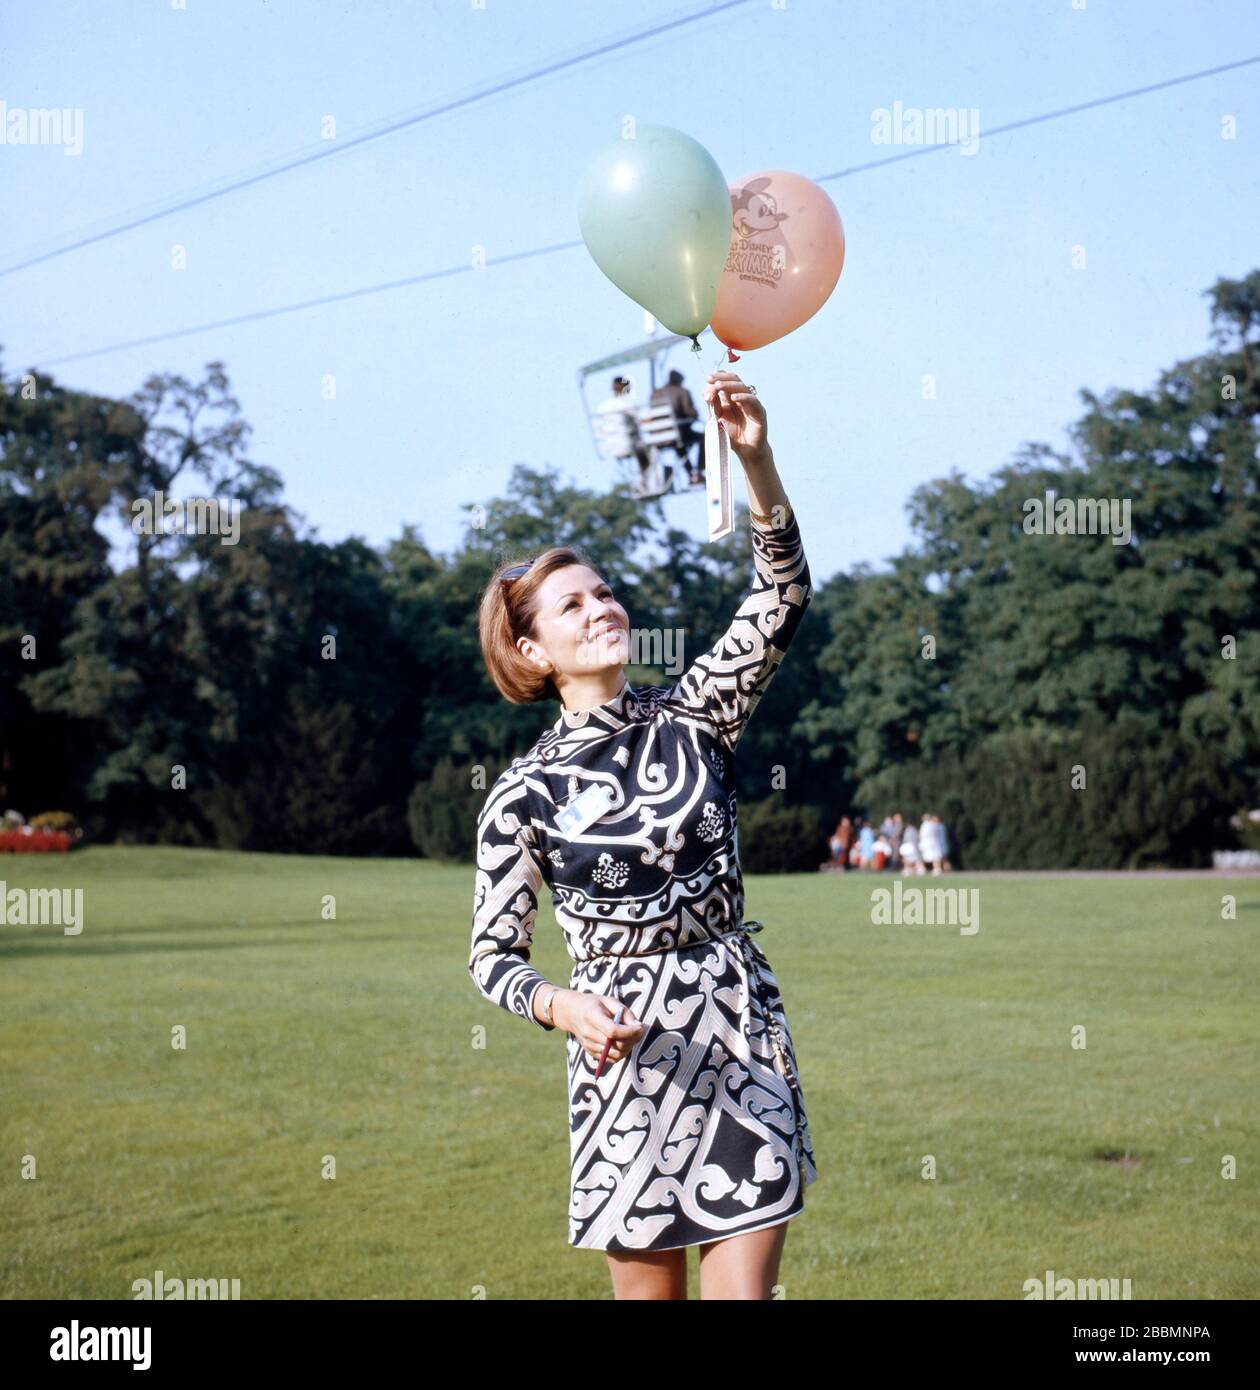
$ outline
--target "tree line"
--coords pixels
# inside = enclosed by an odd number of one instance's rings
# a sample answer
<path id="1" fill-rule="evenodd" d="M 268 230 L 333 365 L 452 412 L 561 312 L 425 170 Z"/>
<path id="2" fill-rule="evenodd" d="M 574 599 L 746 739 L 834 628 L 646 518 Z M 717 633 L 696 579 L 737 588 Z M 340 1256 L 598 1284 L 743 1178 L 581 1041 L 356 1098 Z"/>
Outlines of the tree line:
<path id="1" fill-rule="evenodd" d="M 748 525 L 715 546 L 668 525 L 660 505 L 572 486 L 551 470 L 516 463 L 504 498 L 468 503 L 465 536 L 451 555 L 435 554 L 410 525 L 385 547 L 317 540 L 283 498 L 280 474 L 249 458 L 249 430 L 222 363 L 209 363 L 200 382 L 158 373 L 125 401 L 75 391 L 38 372 L 10 374 L 0 361 L 0 809 L 73 811 L 93 838 L 306 853 L 470 858 L 476 814 L 497 773 L 558 716 L 554 704 L 514 707 L 499 698 L 480 664 L 476 601 L 495 563 L 554 545 L 577 545 L 612 577 L 637 629 L 682 632 L 688 662 L 719 637 L 752 580 Z M 1207 350 L 1162 372 L 1151 390 L 1085 391 L 1068 453 L 1033 444 L 978 483 L 956 473 L 916 489 L 908 502 L 914 540 L 887 566 L 813 575 L 815 597 L 789 654 L 741 741 L 737 770 L 743 864 L 751 871 L 817 867 L 840 813 L 937 812 L 949 826 L 959 867 L 1118 867 L 1208 863 L 1211 849 L 1237 843 L 1230 817 L 1260 802 L 1260 502 L 1257 455 L 1260 270 L 1207 290 L 1212 325 Z M 134 525 L 137 502 L 187 494 L 240 501 L 239 537 Z M 100 522 L 121 521 L 127 552 L 115 565 Z M 631 684 L 673 682 L 663 669 L 632 665 Z"/>

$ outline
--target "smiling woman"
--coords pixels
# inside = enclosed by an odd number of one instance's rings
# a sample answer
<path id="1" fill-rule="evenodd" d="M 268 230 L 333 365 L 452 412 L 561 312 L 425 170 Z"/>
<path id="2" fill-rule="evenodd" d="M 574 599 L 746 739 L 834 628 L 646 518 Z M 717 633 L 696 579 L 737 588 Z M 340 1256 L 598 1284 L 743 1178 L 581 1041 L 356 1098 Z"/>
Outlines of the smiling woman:
<path id="1" fill-rule="evenodd" d="M 495 781 L 479 817 L 470 973 L 484 997 L 544 1030 L 566 1031 L 571 1169 L 569 1243 L 607 1252 L 618 1297 L 677 1297 L 685 1285 L 685 1247 L 700 1245 L 702 1296 L 768 1298 L 787 1221 L 804 1210 L 804 1187 L 817 1176 L 791 1035 L 774 973 L 752 936 L 762 924 L 745 920 L 737 834 L 733 760 L 737 742 L 798 627 L 812 592 L 800 534 L 762 434 L 733 432 L 753 498 L 773 506 L 776 516 L 751 513 L 755 576 L 727 631 L 670 686 L 631 688 L 625 679 L 630 621 L 607 580 L 574 549 L 559 547 L 495 573 L 482 598 L 479 629 L 487 667 L 498 689 L 516 704 L 558 697 L 561 717 Z M 553 986 L 529 962 L 532 935 L 542 883 L 546 882 L 573 966 L 568 989 Z M 731 417 L 755 397 L 741 391 L 722 404 Z"/>
<path id="2" fill-rule="evenodd" d="M 629 619 L 625 609 L 614 600 L 611 586 L 585 556 L 572 547 L 555 547 L 529 561 L 507 567 L 487 587 L 481 601 L 479 617 L 480 640 L 489 673 L 502 694 L 512 703 L 530 703 L 546 698 L 561 698 L 559 684 L 578 692 L 567 697 L 579 704 L 590 677 L 597 700 L 607 697 L 611 670 L 618 676 L 629 652 Z"/>

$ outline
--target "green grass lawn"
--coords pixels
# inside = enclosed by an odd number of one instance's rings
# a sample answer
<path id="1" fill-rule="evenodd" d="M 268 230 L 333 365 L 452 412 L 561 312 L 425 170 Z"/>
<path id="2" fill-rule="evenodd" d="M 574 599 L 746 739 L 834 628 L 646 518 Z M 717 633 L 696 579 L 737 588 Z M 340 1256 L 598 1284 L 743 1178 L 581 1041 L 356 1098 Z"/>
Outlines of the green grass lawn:
<path id="1" fill-rule="evenodd" d="M 82 887 L 85 928 L 73 938 L 54 926 L 0 925 L 0 1296 L 126 1298 L 139 1277 L 238 1277 L 243 1298 L 610 1298 L 605 1256 L 567 1245 L 568 1148 L 563 1034 L 539 1031 L 481 999 L 467 974 L 473 872 L 459 865 L 104 847 L 66 856 L 0 857 L 7 887 Z M 980 889 L 980 929 L 872 925 L 870 893 L 889 876 L 749 877 L 746 906 L 785 994 L 820 1175 L 789 1228 L 781 1276 L 786 1298 L 1021 1298 L 1024 1279 L 1044 1275 L 1131 1278 L 1134 1298 L 1260 1298 L 1260 1044 L 1257 1040 L 1260 880 L 953 877 L 914 885 Z M 540 912 L 534 961 L 565 984 L 569 965 L 548 899 Z M 1237 920 L 1221 920 L 1222 894 L 1237 895 Z M 321 918 L 323 895 L 335 895 L 336 921 Z M 1223 1156 L 1235 1156 L 1238 1178 L 1222 1178 Z M 187 1028 L 187 1050 L 171 1047 L 174 1027 Z M 1106 1161 L 1106 1153 L 1133 1154 L 1136 1167 Z M 39 1176 L 20 1176 L 29 1153 Z"/>

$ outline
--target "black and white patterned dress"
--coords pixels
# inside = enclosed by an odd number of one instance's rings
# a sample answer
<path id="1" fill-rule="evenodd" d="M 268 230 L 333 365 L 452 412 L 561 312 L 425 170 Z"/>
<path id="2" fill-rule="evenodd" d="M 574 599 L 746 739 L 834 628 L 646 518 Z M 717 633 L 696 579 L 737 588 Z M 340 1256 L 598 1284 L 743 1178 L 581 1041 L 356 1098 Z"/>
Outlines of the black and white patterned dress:
<path id="1" fill-rule="evenodd" d="M 774 974 L 752 935 L 762 924 L 745 922 L 732 762 L 737 742 L 799 624 L 812 593 L 796 517 L 788 507 L 778 529 L 752 518 L 755 582 L 724 635 L 670 687 L 622 688 L 614 699 L 590 710 L 568 711 L 496 780 L 479 818 L 470 973 L 484 997 L 535 1025 L 533 997 L 545 980 L 528 960 L 541 883 L 547 883 L 573 965 L 569 988 L 623 999 L 647 1028 L 630 1053 L 594 1079 L 595 1063 L 571 1034 L 567 1044 L 571 1171 L 569 1243 L 575 1247 L 616 1251 L 666 1250 L 711 1241 L 777 1224 L 804 1209 L 804 1187 L 817 1176 L 791 1036 Z M 603 816 L 574 836 L 556 827 L 559 811 L 594 783 L 612 800 Z"/>

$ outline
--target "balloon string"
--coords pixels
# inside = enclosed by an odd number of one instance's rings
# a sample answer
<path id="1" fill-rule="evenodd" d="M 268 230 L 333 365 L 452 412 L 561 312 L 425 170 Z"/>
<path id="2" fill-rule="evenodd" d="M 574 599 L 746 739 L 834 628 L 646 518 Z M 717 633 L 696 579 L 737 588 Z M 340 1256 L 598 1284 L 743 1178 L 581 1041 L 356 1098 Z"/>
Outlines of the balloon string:
<path id="1" fill-rule="evenodd" d="M 736 362 L 740 360 L 740 356 L 731 349 L 723 345 L 721 351 L 714 365 L 715 367 L 719 366 L 724 362 Z M 693 353 L 698 353 L 702 351 L 698 335 L 693 335 L 692 348 Z"/>

